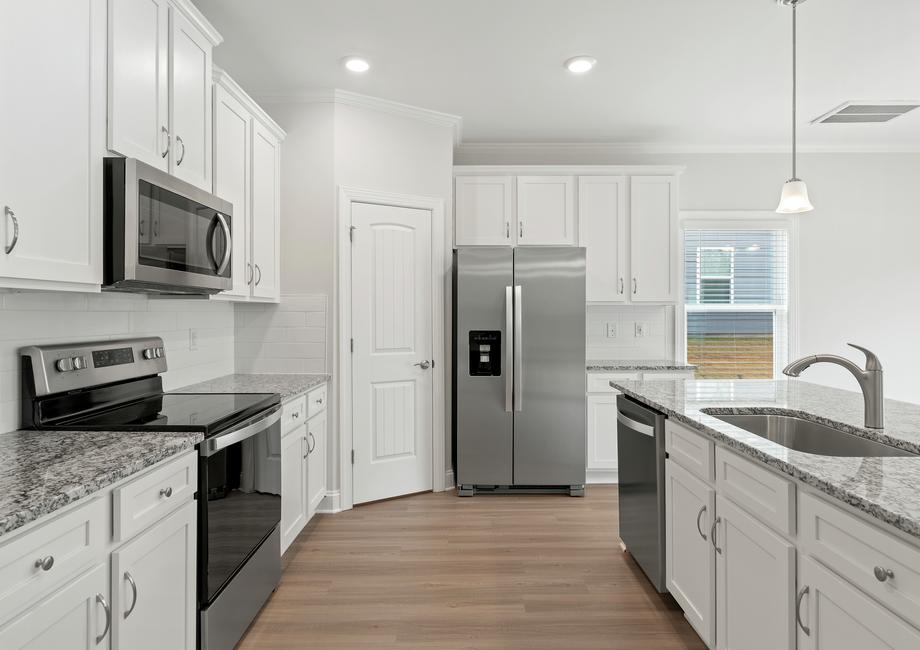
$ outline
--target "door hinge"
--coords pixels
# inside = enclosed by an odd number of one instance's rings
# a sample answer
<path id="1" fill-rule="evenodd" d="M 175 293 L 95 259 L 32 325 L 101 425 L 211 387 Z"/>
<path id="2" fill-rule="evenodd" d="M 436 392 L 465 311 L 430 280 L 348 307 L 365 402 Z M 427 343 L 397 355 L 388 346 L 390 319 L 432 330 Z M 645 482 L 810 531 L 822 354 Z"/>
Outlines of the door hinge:
<path id="1" fill-rule="evenodd" d="M 352 337 L 350 340 L 350 352 L 353 353 L 354 351 L 354 340 Z"/>
<path id="2" fill-rule="evenodd" d="M 355 462 L 355 451 L 353 448 L 351 451 L 351 464 L 353 465 Z"/>
<path id="3" fill-rule="evenodd" d="M 354 235 L 356 228 L 355 226 L 350 226 L 349 231 L 349 238 L 352 243 L 354 242 Z"/>

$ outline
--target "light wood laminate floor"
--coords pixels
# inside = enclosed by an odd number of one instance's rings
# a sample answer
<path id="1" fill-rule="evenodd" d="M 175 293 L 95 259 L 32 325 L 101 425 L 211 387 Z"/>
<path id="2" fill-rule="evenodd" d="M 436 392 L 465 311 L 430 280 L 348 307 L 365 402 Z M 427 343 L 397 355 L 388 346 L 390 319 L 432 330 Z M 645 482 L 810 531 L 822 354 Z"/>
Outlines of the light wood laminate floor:
<path id="1" fill-rule="evenodd" d="M 238 647 L 245 649 L 296 648 L 300 649 L 375 648 L 574 650 L 589 649 L 660 650 L 705 648 L 671 598 L 656 594 L 632 559 L 619 549 L 617 533 L 617 492 L 615 486 L 589 486 L 585 498 L 549 495 L 456 497 L 454 492 L 423 494 L 367 505 L 336 515 L 317 516 L 285 554 L 283 580 Z"/>

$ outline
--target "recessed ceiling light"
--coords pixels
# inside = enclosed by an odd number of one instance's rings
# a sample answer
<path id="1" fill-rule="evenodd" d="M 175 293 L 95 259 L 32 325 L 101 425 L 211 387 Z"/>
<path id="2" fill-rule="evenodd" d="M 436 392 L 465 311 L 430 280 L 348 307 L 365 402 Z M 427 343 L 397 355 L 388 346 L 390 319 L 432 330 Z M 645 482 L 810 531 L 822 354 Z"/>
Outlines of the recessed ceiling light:
<path id="1" fill-rule="evenodd" d="M 597 60 L 593 57 L 585 55 L 580 55 L 567 60 L 564 65 L 569 71 L 575 74 L 583 74 L 588 72 L 593 69 L 597 62 Z"/>
<path id="2" fill-rule="evenodd" d="M 370 65 L 366 59 L 355 56 L 350 56 L 343 59 L 343 64 L 347 70 L 357 73 L 362 73 L 367 71 L 370 69 Z"/>

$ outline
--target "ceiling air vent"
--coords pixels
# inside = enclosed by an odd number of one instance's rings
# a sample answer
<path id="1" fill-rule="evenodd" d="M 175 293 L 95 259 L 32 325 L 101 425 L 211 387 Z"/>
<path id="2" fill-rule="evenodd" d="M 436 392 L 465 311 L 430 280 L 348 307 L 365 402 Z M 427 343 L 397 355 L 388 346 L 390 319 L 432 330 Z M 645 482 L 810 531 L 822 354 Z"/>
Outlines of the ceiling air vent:
<path id="1" fill-rule="evenodd" d="M 813 120 L 811 124 L 824 123 L 880 123 L 887 122 L 895 118 L 920 107 L 920 101 L 859 102 L 851 101 L 840 105 L 829 112 Z"/>

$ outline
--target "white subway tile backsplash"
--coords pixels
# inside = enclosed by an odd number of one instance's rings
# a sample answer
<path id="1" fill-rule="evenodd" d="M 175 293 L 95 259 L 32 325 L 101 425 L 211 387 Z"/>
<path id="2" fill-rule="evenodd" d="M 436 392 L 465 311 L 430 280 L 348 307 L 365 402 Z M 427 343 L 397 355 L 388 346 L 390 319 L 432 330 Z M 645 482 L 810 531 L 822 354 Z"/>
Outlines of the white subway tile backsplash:
<path id="1" fill-rule="evenodd" d="M 586 359 L 664 359 L 673 357 L 673 306 L 610 305 L 588 305 L 586 313 Z M 646 336 L 635 337 L 636 323 L 642 323 L 647 326 Z M 607 337 L 607 323 L 616 323 L 616 337 Z"/>
<path id="2" fill-rule="evenodd" d="M 326 295 L 283 295 L 280 304 L 240 303 L 236 308 L 235 351 L 236 371 L 243 373 L 275 373 L 326 372 Z"/>

